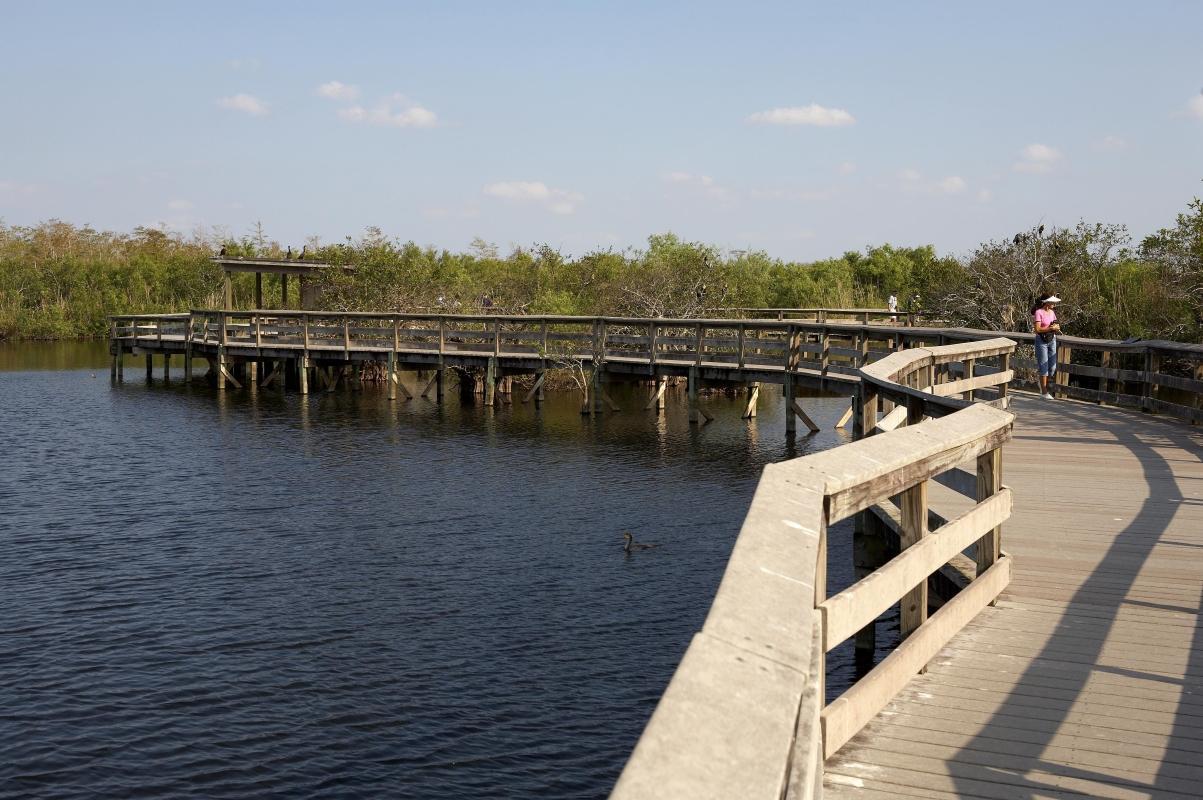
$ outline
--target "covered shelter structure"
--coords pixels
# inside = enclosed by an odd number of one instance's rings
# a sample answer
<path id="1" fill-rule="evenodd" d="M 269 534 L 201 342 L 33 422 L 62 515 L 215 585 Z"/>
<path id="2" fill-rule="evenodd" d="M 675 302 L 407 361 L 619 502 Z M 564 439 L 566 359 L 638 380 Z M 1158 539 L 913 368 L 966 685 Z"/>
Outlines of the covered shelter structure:
<path id="1" fill-rule="evenodd" d="M 306 260 L 262 258 L 236 258 L 216 256 L 209 259 L 223 270 L 223 308 L 233 309 L 232 277 L 233 273 L 255 273 L 254 308 L 263 310 L 263 277 L 264 273 L 279 275 L 281 292 L 279 308 L 289 308 L 289 275 L 297 278 L 299 303 L 295 308 L 302 310 L 314 310 L 316 298 L 316 287 L 306 279 L 323 271 L 334 270 L 351 271 L 354 267 Z"/>

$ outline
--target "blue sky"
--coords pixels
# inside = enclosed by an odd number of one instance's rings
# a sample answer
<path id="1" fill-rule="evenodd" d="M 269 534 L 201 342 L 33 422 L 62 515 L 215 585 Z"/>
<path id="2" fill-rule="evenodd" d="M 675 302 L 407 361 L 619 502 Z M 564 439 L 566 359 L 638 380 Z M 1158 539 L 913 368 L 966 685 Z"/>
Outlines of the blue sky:
<path id="1" fill-rule="evenodd" d="M 8 3 L 0 62 L 0 218 L 13 225 L 54 218 L 117 230 L 162 223 L 176 230 L 247 234 L 258 219 L 272 238 L 298 246 L 310 235 L 334 242 L 374 224 L 392 236 L 459 250 L 478 236 L 503 247 L 546 242 L 569 253 L 642 244 L 649 234 L 667 231 L 729 248 L 757 248 L 785 258 L 818 258 L 879 243 L 925 244 L 956 254 L 1038 222 L 1063 226 L 1082 220 L 1126 223 L 1137 238 L 1166 224 L 1203 190 L 1203 3 L 588 3 L 582 2 L 312 3 Z"/>

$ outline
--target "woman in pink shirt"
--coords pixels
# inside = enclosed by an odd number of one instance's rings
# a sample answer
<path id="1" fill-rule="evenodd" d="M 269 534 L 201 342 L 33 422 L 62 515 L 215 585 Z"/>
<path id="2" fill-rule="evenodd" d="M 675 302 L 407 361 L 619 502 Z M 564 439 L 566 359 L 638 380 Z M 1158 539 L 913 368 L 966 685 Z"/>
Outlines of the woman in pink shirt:
<path id="1" fill-rule="evenodd" d="M 1036 334 L 1035 347 L 1041 392 L 1042 398 L 1053 399 L 1053 395 L 1048 390 L 1049 379 L 1055 375 L 1057 342 L 1056 336 L 1060 331 L 1054 306 L 1062 300 L 1054 294 L 1043 295 L 1032 308 L 1033 328 Z"/>

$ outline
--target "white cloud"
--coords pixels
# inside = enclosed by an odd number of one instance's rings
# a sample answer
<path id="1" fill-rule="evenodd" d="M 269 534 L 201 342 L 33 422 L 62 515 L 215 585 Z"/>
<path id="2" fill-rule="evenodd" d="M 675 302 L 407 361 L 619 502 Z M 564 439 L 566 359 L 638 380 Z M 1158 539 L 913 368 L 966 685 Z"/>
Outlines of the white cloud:
<path id="1" fill-rule="evenodd" d="M 335 80 L 320 84 L 315 90 L 316 94 L 329 99 L 352 102 L 357 99 L 360 93 L 359 88 L 353 85 L 345 84 L 339 81 Z"/>
<path id="2" fill-rule="evenodd" d="M 913 168 L 905 168 L 897 172 L 897 176 L 900 180 L 911 182 L 918 181 L 922 176 L 920 172 Z"/>
<path id="3" fill-rule="evenodd" d="M 393 127 L 434 127 L 438 121 L 437 116 L 434 112 L 410 102 L 401 94 L 395 94 L 382 100 L 370 109 L 357 105 L 338 110 L 338 114 L 342 119 L 352 122 Z"/>
<path id="4" fill-rule="evenodd" d="M 992 200 L 993 194 L 990 189 L 983 188 L 978 191 L 976 195 L 978 202 L 983 203 L 988 203 Z"/>
<path id="5" fill-rule="evenodd" d="M 1056 163 L 1062 158 L 1062 154 L 1057 150 L 1047 145 L 1036 143 L 1024 147 L 1021 151 L 1021 159 L 1012 166 L 1015 171 L 1033 174 L 1040 174 L 1050 172 Z"/>
<path id="6" fill-rule="evenodd" d="M 966 190 L 967 184 L 965 180 L 959 176 L 947 176 L 939 182 L 938 186 L 941 191 L 948 194 L 953 194 L 960 193 Z"/>
<path id="7" fill-rule="evenodd" d="M 841 175 L 849 175 L 855 173 L 857 169 L 857 163 L 850 161 L 844 161 L 838 165 L 837 170 Z"/>
<path id="8" fill-rule="evenodd" d="M 1199 119 L 1203 119 L 1203 91 L 1199 95 L 1195 95 L 1187 104 L 1187 114 L 1192 117 Z"/>
<path id="9" fill-rule="evenodd" d="M 1127 141 L 1121 137 L 1112 135 L 1105 136 L 1095 144 L 1095 149 L 1102 152 L 1119 152 L 1127 148 Z"/>
<path id="10" fill-rule="evenodd" d="M 689 187 L 709 197 L 716 198 L 726 197 L 728 193 L 727 189 L 718 185 L 711 176 L 679 171 L 664 174 L 664 179 L 668 182 L 685 187 Z"/>
<path id="11" fill-rule="evenodd" d="M 20 199 L 32 196 L 41 191 L 41 187 L 36 184 L 5 180 L 0 180 L 0 199 Z"/>
<path id="12" fill-rule="evenodd" d="M 232 96 L 219 98 L 218 103 L 220 107 L 245 113 L 255 116 L 265 116 L 268 112 L 268 107 L 263 101 L 249 94 L 240 93 Z"/>
<path id="13" fill-rule="evenodd" d="M 807 106 L 789 107 L 781 107 L 755 113 L 748 117 L 746 121 L 757 124 L 786 125 L 807 125 L 824 127 L 843 126 L 854 124 L 856 119 L 845 109 L 827 108 L 813 103 Z"/>
<path id="14" fill-rule="evenodd" d="M 580 193 L 557 189 L 538 181 L 511 181 L 486 184 L 482 190 L 485 195 L 513 202 L 530 202 L 539 203 L 553 213 L 563 215 L 572 214 L 585 198 Z"/>
<path id="15" fill-rule="evenodd" d="M 178 211 L 185 211 L 190 210 L 194 207 L 193 203 L 185 199 L 173 199 L 167 203 L 167 207 L 171 210 Z"/>

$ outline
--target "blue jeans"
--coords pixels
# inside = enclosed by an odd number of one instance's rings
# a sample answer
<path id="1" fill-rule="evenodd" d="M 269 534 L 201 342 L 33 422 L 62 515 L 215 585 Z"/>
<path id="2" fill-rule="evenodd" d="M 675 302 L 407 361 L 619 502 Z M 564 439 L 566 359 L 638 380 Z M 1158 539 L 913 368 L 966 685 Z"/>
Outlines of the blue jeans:
<path id="1" fill-rule="evenodd" d="M 1057 347 L 1056 336 L 1052 337 L 1051 341 L 1046 342 L 1038 333 L 1035 340 L 1036 359 L 1039 375 L 1051 377 L 1056 373 L 1056 353 Z"/>

